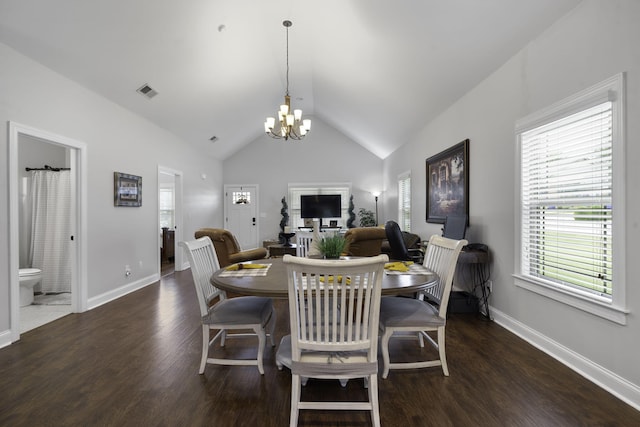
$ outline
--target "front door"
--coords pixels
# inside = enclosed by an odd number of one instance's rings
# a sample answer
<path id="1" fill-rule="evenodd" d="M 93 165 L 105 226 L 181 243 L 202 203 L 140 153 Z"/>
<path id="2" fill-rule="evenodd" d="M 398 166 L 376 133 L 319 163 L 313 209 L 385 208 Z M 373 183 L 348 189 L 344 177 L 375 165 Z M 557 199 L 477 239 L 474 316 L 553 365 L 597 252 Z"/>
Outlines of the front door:
<path id="1" fill-rule="evenodd" d="M 243 185 L 241 186 L 231 185 L 225 187 L 225 228 L 235 235 L 239 243 L 242 250 L 244 250 L 258 247 L 258 212 L 257 185 Z"/>

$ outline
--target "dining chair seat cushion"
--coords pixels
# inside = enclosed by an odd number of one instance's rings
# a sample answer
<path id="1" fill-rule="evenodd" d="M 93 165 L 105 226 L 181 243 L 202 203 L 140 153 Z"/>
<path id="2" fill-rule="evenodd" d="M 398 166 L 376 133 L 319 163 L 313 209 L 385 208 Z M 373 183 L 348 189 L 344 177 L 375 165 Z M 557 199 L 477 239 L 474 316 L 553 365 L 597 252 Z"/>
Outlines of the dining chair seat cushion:
<path id="1" fill-rule="evenodd" d="M 395 328 L 402 327 L 429 326 L 436 327 L 445 325 L 446 320 L 440 317 L 437 308 L 426 302 L 414 298 L 396 297 L 389 296 L 381 298 L 380 317 L 380 323 L 382 327 L 391 327 Z"/>
<path id="2" fill-rule="evenodd" d="M 273 303 L 271 299 L 266 297 L 248 296 L 229 298 L 221 301 L 209 309 L 209 313 L 202 318 L 203 324 L 224 324 L 228 325 L 241 324 L 266 324 L 270 318 L 272 311 Z"/>
<path id="3" fill-rule="evenodd" d="M 367 362 L 367 355 L 365 351 L 328 352 L 306 350 L 301 353 L 301 363 L 292 361 L 291 350 L 291 335 L 286 335 L 282 339 L 278 348 L 276 356 L 276 362 L 280 370 L 284 366 L 291 369 L 292 373 L 305 377 L 322 378 L 327 377 L 332 378 L 337 375 L 360 377 L 365 375 L 376 374 L 378 371 L 378 362 Z"/>

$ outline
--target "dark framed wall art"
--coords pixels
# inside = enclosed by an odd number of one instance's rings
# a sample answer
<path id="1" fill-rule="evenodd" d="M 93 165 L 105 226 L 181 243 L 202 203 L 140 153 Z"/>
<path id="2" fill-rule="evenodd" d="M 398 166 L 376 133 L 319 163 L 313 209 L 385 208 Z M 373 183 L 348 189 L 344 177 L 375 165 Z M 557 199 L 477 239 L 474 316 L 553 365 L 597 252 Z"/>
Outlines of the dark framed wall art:
<path id="1" fill-rule="evenodd" d="M 431 157 L 426 160 L 426 221 L 432 223 L 444 223 L 447 215 L 465 215 L 469 218 L 469 138 Z"/>
<path id="2" fill-rule="evenodd" d="M 114 172 L 114 206 L 138 207 L 141 206 L 142 198 L 142 177 L 118 172 Z"/>

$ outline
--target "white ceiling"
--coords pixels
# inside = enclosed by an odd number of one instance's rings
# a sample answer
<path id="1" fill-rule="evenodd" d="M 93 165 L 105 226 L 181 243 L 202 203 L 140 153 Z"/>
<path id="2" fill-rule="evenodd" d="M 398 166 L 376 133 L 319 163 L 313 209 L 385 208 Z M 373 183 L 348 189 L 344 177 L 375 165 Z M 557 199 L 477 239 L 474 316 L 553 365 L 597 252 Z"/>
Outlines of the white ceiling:
<path id="1" fill-rule="evenodd" d="M 224 159 L 263 134 L 264 117 L 274 116 L 285 92 L 285 18 L 294 22 L 289 31 L 290 92 L 294 108 L 302 108 L 305 116 L 318 117 L 383 159 L 439 114 L 577 4 L 577 0 L 195 0 L 0 0 L 0 41 L 69 78 L 161 126 L 215 158 Z M 146 82 L 160 94 L 149 101 L 135 91 Z M 215 134 L 217 142 L 208 141 Z"/>

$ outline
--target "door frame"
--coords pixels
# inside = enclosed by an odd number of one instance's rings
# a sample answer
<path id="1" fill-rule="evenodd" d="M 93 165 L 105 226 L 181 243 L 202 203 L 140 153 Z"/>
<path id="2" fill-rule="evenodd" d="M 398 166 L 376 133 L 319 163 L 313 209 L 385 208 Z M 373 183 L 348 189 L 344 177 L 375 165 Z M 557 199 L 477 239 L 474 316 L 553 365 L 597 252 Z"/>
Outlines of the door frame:
<path id="1" fill-rule="evenodd" d="M 72 312 L 83 312 L 87 310 L 88 296 L 87 263 L 87 190 L 87 145 L 83 142 L 42 130 L 10 121 L 9 128 L 9 237 L 10 244 L 9 253 L 10 324 L 11 341 L 14 342 L 20 339 L 19 269 L 19 178 L 18 163 L 19 139 L 21 135 L 40 140 L 45 143 L 56 145 L 69 149 L 69 153 L 72 181 L 72 208 L 72 231 L 75 243 L 72 247 L 71 278 L 71 289 L 72 295 L 71 306 Z"/>
<path id="2" fill-rule="evenodd" d="M 160 184 L 160 174 L 171 175 L 174 177 L 175 227 L 174 241 L 175 246 L 174 255 L 174 271 L 181 271 L 189 267 L 185 262 L 182 249 L 178 246 L 178 242 L 183 241 L 183 173 L 181 171 L 160 165 L 158 165 L 158 187 L 155 194 L 159 194 Z M 159 250 L 158 253 L 158 270 L 159 274 L 162 267 Z M 158 240 L 158 249 L 161 244 L 161 236 L 157 232 Z M 160 219 L 158 213 L 158 231 L 160 228 Z M 159 214 L 159 196 L 158 199 L 157 211 Z"/>
<path id="3" fill-rule="evenodd" d="M 223 226 L 226 230 L 228 228 L 229 206 L 229 195 L 228 197 L 229 188 L 242 187 L 250 187 L 255 188 L 255 195 L 256 217 L 256 231 L 255 246 L 251 246 L 257 248 L 262 246 L 260 243 L 260 220 L 259 195 L 259 184 L 225 184 L 223 189 L 224 199 L 224 215 Z"/>

